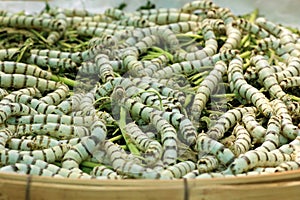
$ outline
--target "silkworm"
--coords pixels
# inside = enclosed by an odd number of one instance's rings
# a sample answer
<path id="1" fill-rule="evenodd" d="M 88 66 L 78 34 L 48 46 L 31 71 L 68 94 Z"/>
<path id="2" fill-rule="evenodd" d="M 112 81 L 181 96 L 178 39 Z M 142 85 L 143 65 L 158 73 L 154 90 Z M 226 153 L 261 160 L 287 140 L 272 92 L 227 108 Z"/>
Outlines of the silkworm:
<path id="1" fill-rule="evenodd" d="M 87 93 L 86 93 L 80 101 L 79 109 L 84 113 L 87 114 L 88 112 L 90 116 L 91 115 L 95 113 L 96 111 L 94 105 L 93 105 L 95 101 L 94 92 L 95 91 L 91 91 Z"/>
<path id="2" fill-rule="evenodd" d="M 7 97 L 8 93 L 5 89 L 0 88 L 0 102 L 6 95 Z"/>
<path id="3" fill-rule="evenodd" d="M 242 18 L 238 18 L 233 22 L 233 26 L 237 26 L 245 31 L 247 31 L 258 36 L 260 38 L 265 38 L 270 36 L 270 35 L 266 30 L 261 27 L 260 27 L 254 23 L 251 22 L 247 20 Z"/>
<path id="4" fill-rule="evenodd" d="M 64 8 L 63 10 L 62 8 L 62 12 L 67 16 L 70 17 L 77 16 L 82 17 L 89 16 L 93 16 L 94 14 L 87 10 L 83 9 L 72 9 Z"/>
<path id="5" fill-rule="evenodd" d="M 266 152 L 273 150 L 277 148 L 279 144 L 279 136 L 281 128 L 281 118 L 277 116 L 273 115 L 272 115 L 268 122 L 267 128 L 266 130 L 264 142 L 261 145 L 254 150 L 261 151 L 268 151 Z"/>
<path id="6" fill-rule="evenodd" d="M 269 172 L 252 171 L 248 171 L 248 172 L 237 174 L 224 174 L 224 172 L 217 172 L 205 173 L 201 174 L 194 178 L 196 179 L 200 179 L 215 178 L 223 178 L 238 177 L 253 176 L 253 175 L 255 176 L 260 175 L 269 174 Z"/>
<path id="7" fill-rule="evenodd" d="M 256 24 L 265 29 L 275 36 L 279 36 L 281 32 L 282 31 L 280 27 L 274 23 L 270 21 L 265 18 L 261 17 L 260 17 L 255 20 L 255 22 Z"/>
<path id="8" fill-rule="evenodd" d="M 194 170 L 196 167 L 195 163 L 191 161 L 183 161 L 168 167 L 163 171 L 160 173 L 164 176 L 170 177 L 170 179 L 175 178 L 180 178 L 190 172 Z"/>
<path id="9" fill-rule="evenodd" d="M 182 22 L 172 23 L 159 26 L 162 28 L 166 28 L 171 30 L 175 33 L 186 33 L 192 31 L 198 31 L 201 27 L 202 22 L 190 21 L 185 21 L 187 22 Z"/>
<path id="10" fill-rule="evenodd" d="M 281 125 L 282 135 L 290 139 L 295 139 L 297 135 L 298 135 L 300 131 L 298 127 L 294 125 L 293 124 L 292 119 L 288 111 L 287 107 L 284 103 L 284 102 L 278 99 L 274 99 L 272 102 L 275 114 L 276 115 L 281 117 Z"/>
<path id="11" fill-rule="evenodd" d="M 15 117 L 11 117 L 7 119 L 6 123 L 9 124 L 29 124 L 48 123 L 56 123 L 68 125 L 73 125 L 80 126 L 89 127 L 92 125 L 93 121 L 97 119 L 97 117 L 95 116 L 71 116 L 67 115 L 49 114 L 34 114 L 36 115 L 31 115 Z"/>
<path id="12" fill-rule="evenodd" d="M 126 92 L 126 95 L 130 97 L 130 96 L 139 92 L 139 89 L 134 85 L 130 79 L 121 77 L 117 77 L 103 84 L 98 87 L 97 88 L 95 94 L 95 98 L 97 98 L 97 99 L 101 97 L 110 95 L 112 93 L 113 89 L 119 85 L 122 85 Z"/>
<path id="13" fill-rule="evenodd" d="M 0 104 L 1 105 L 0 110 L 0 124 L 3 124 L 10 116 L 15 115 L 24 115 L 33 114 L 37 114 L 37 111 L 36 111 L 30 107 L 24 104 L 20 103 L 3 103 L 5 104 Z"/>
<path id="14" fill-rule="evenodd" d="M 17 163 L 13 165 L 8 165 L 0 168 L 1 173 L 2 172 L 9 173 L 15 172 L 14 173 L 24 174 L 37 175 L 42 176 L 59 177 L 63 177 L 61 176 L 56 174 L 46 169 L 42 169 L 39 167 L 35 165 L 32 165 L 26 164 Z"/>
<path id="15" fill-rule="evenodd" d="M 27 87 L 29 88 L 24 88 L 14 91 L 13 91 L 9 94 L 4 97 L 3 98 L 0 102 L 3 103 L 16 103 L 14 102 L 19 101 L 18 99 L 20 95 L 25 95 L 33 97 L 41 97 L 42 95 L 40 91 L 36 88 L 34 87 Z"/>
<path id="16" fill-rule="evenodd" d="M 233 132 L 236 136 L 236 140 L 235 140 L 233 145 L 235 146 L 233 148 L 235 155 L 237 155 L 237 156 L 246 152 L 250 149 L 251 149 L 252 145 L 252 141 L 250 135 L 250 134 L 244 126 L 238 123 L 234 126 Z"/>
<path id="17" fill-rule="evenodd" d="M 229 8 L 227 8 L 218 7 L 210 9 L 215 12 L 211 18 L 221 18 L 224 22 L 225 25 L 227 25 L 231 26 L 231 24 L 235 19 L 236 18 L 234 14 L 233 14 Z M 212 17 L 215 15 L 217 17 Z"/>
<path id="18" fill-rule="evenodd" d="M 231 87 L 234 91 L 238 93 L 244 98 L 246 98 L 247 101 L 251 101 L 259 110 L 262 113 L 266 116 L 271 116 L 272 110 L 269 101 L 265 96 L 265 95 L 260 92 L 254 87 L 248 84 L 245 80 L 243 76 L 242 64 L 242 59 L 237 57 L 236 57 L 229 62 L 228 73 L 228 78 L 231 85 Z"/>
<path id="19" fill-rule="evenodd" d="M 245 112 L 242 118 L 243 123 L 245 127 L 252 137 L 253 139 L 253 143 L 261 143 L 264 139 L 264 137 L 266 133 L 266 129 L 260 124 L 256 121 L 256 116 L 254 112 L 247 112 L 246 114 Z"/>
<path id="20" fill-rule="evenodd" d="M 47 94 L 43 97 L 39 99 L 41 101 L 47 104 L 53 105 L 57 105 L 67 97 L 69 93 L 69 87 L 67 85 L 63 84 L 59 85 L 56 90 L 52 92 Z"/>
<path id="21" fill-rule="evenodd" d="M 153 26 L 157 25 L 156 24 L 140 17 L 136 16 L 131 16 L 133 17 L 126 17 L 121 19 L 116 22 L 116 24 L 126 26 L 131 26 L 141 28 Z"/>
<path id="22" fill-rule="evenodd" d="M 212 138 L 215 139 L 219 139 L 223 137 L 225 132 L 235 125 L 238 121 L 240 121 L 244 115 L 248 113 L 255 112 L 256 108 L 252 107 L 245 107 L 241 108 L 238 108 L 232 109 L 226 112 L 222 115 L 219 118 L 213 126 L 209 128 L 208 132 L 207 130 L 207 135 Z"/>
<path id="23" fill-rule="evenodd" d="M 199 9 L 204 10 L 214 8 L 218 6 L 216 5 L 211 1 L 209 0 L 200 0 L 202 1 L 197 0 L 199 1 L 194 1 L 187 3 L 182 6 L 180 10 L 181 12 L 190 13 L 194 12 L 194 11 Z"/>
<path id="24" fill-rule="evenodd" d="M 280 172 L 287 171 L 296 170 L 300 168 L 300 163 L 297 161 L 286 161 L 288 162 L 284 162 L 279 165 L 275 168 L 275 172 Z"/>
<path id="25" fill-rule="evenodd" d="M 197 165 L 197 169 L 200 175 L 200 173 L 205 173 L 210 172 L 216 169 L 217 169 L 218 165 L 219 165 L 219 161 L 218 160 L 215 156 L 211 155 L 205 155 L 201 157 L 200 157 L 197 162 L 196 167 Z"/>
<path id="26" fill-rule="evenodd" d="M 263 39 L 262 39 L 257 43 L 257 47 L 256 50 L 259 51 L 268 51 L 269 49 L 273 49 L 276 53 L 279 56 L 285 60 L 286 60 L 291 56 L 283 47 L 280 43 L 280 40 L 278 38 L 272 37 L 268 37 Z"/>
<path id="27" fill-rule="evenodd" d="M 18 62 L 8 61 L 0 61 L 0 71 L 1 71 L 8 74 L 20 74 L 29 75 L 40 78 L 47 79 L 49 80 L 51 78 L 52 74 L 52 73 L 45 70 L 43 70 L 36 66 L 28 64 Z"/>
<path id="28" fill-rule="evenodd" d="M 196 168 L 196 170 L 194 170 L 184 175 L 182 178 L 189 179 L 194 179 L 201 174 L 199 172 Z"/>
<path id="29" fill-rule="evenodd" d="M 79 173 L 62 168 L 59 167 L 53 164 L 48 163 L 42 160 L 36 159 L 33 157 L 29 155 L 25 155 L 21 154 L 20 153 L 19 151 L 11 150 L 6 150 L 1 153 L 1 163 L 5 165 L 13 165 L 17 163 L 31 165 L 37 166 L 41 168 L 41 169 L 45 169 L 62 176 L 68 178 L 90 178 L 92 177 L 85 173 Z"/>
<path id="30" fill-rule="evenodd" d="M 153 92 L 150 92 L 151 90 L 149 92 L 145 92 L 141 93 L 140 98 L 135 98 L 135 100 L 139 101 L 144 104 L 152 107 L 157 109 L 158 110 L 170 112 L 176 112 L 181 113 L 182 110 L 182 106 L 179 101 L 175 98 L 162 96 L 158 95 Z"/>
<path id="31" fill-rule="evenodd" d="M 206 57 L 213 56 L 217 51 L 218 45 L 216 39 L 216 37 L 211 26 L 209 22 L 209 20 L 205 20 L 202 22 L 201 29 L 205 42 L 205 47 L 202 49 L 195 52 L 189 53 L 179 53 L 178 56 L 177 54 L 175 59 L 176 61 L 189 60 L 200 60 Z"/>
<path id="32" fill-rule="evenodd" d="M 149 21 L 159 25 L 163 25 L 173 23 L 183 22 L 190 21 L 201 21 L 203 20 L 203 16 L 198 16 L 194 14 L 182 13 L 157 13 L 153 14 L 145 16 L 141 16 L 142 19 L 146 19 Z"/>
<path id="33" fill-rule="evenodd" d="M 149 168 L 146 168 L 136 163 L 131 161 L 127 161 L 123 158 L 115 144 L 107 141 L 105 141 L 103 145 L 104 149 L 106 149 L 108 155 L 112 164 L 112 167 L 118 172 L 116 173 L 122 174 L 133 177 L 138 178 L 158 179 L 163 177 L 159 174 L 159 173 Z M 168 179 L 170 178 L 166 177 L 164 178 Z"/>
<path id="34" fill-rule="evenodd" d="M 14 102 L 19 103 L 27 104 L 28 105 L 33 109 L 37 111 L 38 113 L 51 114 L 49 113 L 63 114 L 56 106 L 45 103 L 44 102 L 34 98 L 28 95 L 24 94 L 17 94 L 16 96 L 15 94 Z"/>
<path id="35" fill-rule="evenodd" d="M 35 136 L 32 140 L 33 146 L 35 146 L 35 148 L 49 148 L 59 145 L 60 143 L 59 141 L 51 137 L 44 135 L 39 135 Z"/>
<path id="36" fill-rule="evenodd" d="M 120 19 L 129 17 L 126 12 L 123 12 L 122 10 L 115 8 L 107 8 L 104 12 L 105 15 L 117 20 L 121 20 Z"/>
<path id="37" fill-rule="evenodd" d="M 39 123 L 37 124 L 29 124 L 11 125 L 7 125 L 7 127 L 13 131 L 14 131 L 20 135 L 23 135 L 31 133 L 43 134 L 47 134 L 53 137 L 58 138 L 82 137 L 85 136 L 90 135 L 90 130 L 85 127 L 81 126 L 69 125 L 54 123 L 50 123 L 42 124 L 44 123 Z"/>
<path id="38" fill-rule="evenodd" d="M 144 9 L 138 10 L 130 13 L 128 14 L 132 14 L 134 16 L 144 16 L 156 14 L 161 13 L 175 13 L 173 12 L 177 13 L 181 11 L 180 10 L 176 8 L 156 8 L 152 9 Z"/>
<path id="39" fill-rule="evenodd" d="M 67 21 L 67 25 L 73 27 L 75 27 L 82 22 L 111 22 L 112 20 L 113 19 L 103 14 L 97 14 L 93 16 L 78 16 L 68 17 L 68 15 L 66 19 Z"/>
<path id="40" fill-rule="evenodd" d="M 175 162 L 177 158 L 177 136 L 176 131 L 172 125 L 166 120 L 161 117 L 159 112 L 156 112 L 153 108 L 149 108 L 149 110 L 148 115 L 146 111 L 148 107 L 146 107 L 142 104 L 140 104 L 132 99 L 128 99 L 124 97 L 125 93 L 124 89 L 120 87 L 116 87 L 112 95 L 114 99 L 118 99 L 118 103 L 121 105 L 125 105 L 132 114 L 133 116 L 136 109 L 132 106 L 135 106 L 140 105 L 140 108 L 136 108 L 141 110 L 138 115 L 147 122 L 151 122 L 154 125 L 158 132 L 160 132 L 162 143 L 164 153 L 163 153 L 162 157 L 163 161 L 167 164 L 170 164 Z M 132 100 L 132 102 L 129 101 Z"/>
<path id="41" fill-rule="evenodd" d="M 17 48 L 10 48 L 8 49 L 0 49 L 0 60 L 3 61 L 7 60 L 8 59 L 14 55 L 18 50 Z"/>
<path id="42" fill-rule="evenodd" d="M 224 51 L 220 53 L 214 55 L 210 57 L 207 57 L 201 60 L 187 61 L 185 61 L 173 64 L 162 69 L 157 71 L 154 75 L 155 78 L 169 78 L 175 74 L 181 74 L 179 73 L 189 74 L 197 72 L 199 72 L 202 66 L 214 66 L 217 61 L 221 60 L 225 61 L 234 57 L 238 52 L 235 50 L 227 50 L 229 51 Z"/>
<path id="43" fill-rule="evenodd" d="M 291 77 L 285 78 L 280 82 L 280 86 L 284 88 L 285 89 L 292 87 L 296 87 L 300 86 L 300 77 L 298 76 L 296 77 Z"/>
<path id="44" fill-rule="evenodd" d="M 92 27 L 90 28 L 95 28 L 108 29 L 116 31 L 117 30 L 132 30 L 136 28 L 133 26 L 128 26 L 116 24 L 105 22 L 81 22 L 78 26 L 86 27 L 87 28 Z"/>
<path id="45" fill-rule="evenodd" d="M 209 97 L 217 86 L 218 83 L 222 80 L 222 76 L 226 71 L 227 66 L 226 66 L 225 62 L 221 61 L 217 61 L 214 67 L 214 68 L 209 74 L 200 84 L 196 92 L 191 108 L 191 114 L 195 122 L 198 122 L 200 118 L 201 113 L 209 99 Z"/>
<path id="46" fill-rule="evenodd" d="M 175 163 L 178 155 L 177 137 L 176 130 L 164 119 L 156 112 L 152 112 L 150 115 L 150 120 L 153 125 L 154 125 L 161 136 L 161 140 L 163 149 L 162 160 L 164 164 L 169 165 Z"/>
<path id="47" fill-rule="evenodd" d="M 105 124 L 99 120 L 96 120 L 92 125 L 90 129 L 91 134 L 89 134 L 91 135 L 84 140 L 83 140 L 79 143 L 71 147 L 71 149 L 64 154 L 62 161 L 62 167 L 64 168 L 71 169 L 75 168 L 79 170 L 79 164 L 89 156 L 91 156 L 97 145 L 105 140 L 107 132 Z"/>
<path id="48" fill-rule="evenodd" d="M 243 154 L 234 160 L 228 167 L 224 172 L 226 174 L 238 174 L 246 171 L 255 167 L 264 166 L 276 166 L 281 163 L 285 161 L 290 161 L 293 159 L 292 156 L 284 153 L 275 153 L 271 151 L 272 152 L 265 152 L 259 151 L 251 150 Z"/>
<path id="49" fill-rule="evenodd" d="M 61 110 L 64 114 L 68 114 L 72 111 L 75 111 L 79 109 L 80 102 L 84 95 L 83 93 L 76 93 L 60 103 L 60 104 L 57 105 L 57 109 Z"/>
<path id="50" fill-rule="evenodd" d="M 259 79 L 263 84 L 266 89 L 267 90 L 268 90 L 270 94 L 273 98 L 277 98 L 282 99 L 285 101 L 289 100 L 288 99 L 287 95 L 282 89 L 279 85 L 275 77 L 272 73 L 270 69 L 268 61 L 262 56 L 258 55 L 251 57 L 250 62 L 251 62 L 256 66 L 256 70 L 258 74 L 259 78 Z"/>
<path id="51" fill-rule="evenodd" d="M 53 81 L 35 77 L 30 75 L 18 74 L 0 74 L 0 86 L 4 88 L 11 88 L 18 89 L 26 87 L 35 87 L 42 92 L 50 90 L 55 90 L 59 85 L 60 87 L 61 83 Z"/>
<path id="52" fill-rule="evenodd" d="M 107 55 L 103 54 L 100 54 L 96 56 L 94 60 L 97 68 L 99 68 L 99 74 L 100 78 L 104 83 L 114 78 L 114 72 L 112 67 L 109 61 L 109 57 Z"/>
<path id="53" fill-rule="evenodd" d="M 5 149 L 5 144 L 6 146 L 7 141 L 15 135 L 13 132 L 6 128 L 2 129 L 0 131 L 0 149 L 3 150 Z"/>
<path id="54" fill-rule="evenodd" d="M 52 163 L 56 161 L 61 161 L 61 160 L 63 156 L 70 148 L 70 145 L 60 144 L 58 145 L 47 149 L 28 151 L 20 151 L 18 152 L 22 155 L 29 155 L 35 158 L 36 159 L 43 160 L 49 163 Z"/>
<path id="55" fill-rule="evenodd" d="M 143 133 L 141 129 L 133 122 L 131 123 L 130 123 L 125 126 L 125 130 L 128 135 L 137 146 L 140 149 L 144 151 L 145 159 L 145 161 L 148 165 L 152 165 L 160 159 L 162 155 L 163 151 L 163 149 L 160 143 L 155 140 L 150 139 L 145 133 Z"/>
<path id="56" fill-rule="evenodd" d="M 63 59 L 55 58 L 51 58 L 44 56 L 40 56 L 35 54 L 31 54 L 26 60 L 26 62 L 30 64 L 34 64 L 42 67 L 45 66 L 49 66 L 55 71 L 63 70 L 70 71 L 77 69 L 77 64 L 70 59 L 68 58 L 61 58 Z"/>
<path id="57" fill-rule="evenodd" d="M 294 48 L 295 46 L 295 41 L 293 36 L 292 35 L 291 31 L 272 22 L 262 17 L 260 17 L 256 19 L 256 23 L 260 26 L 264 28 L 272 34 L 277 37 L 279 37 L 280 43 L 285 47 L 283 47 L 286 51 L 288 53 L 296 57 L 300 55 L 300 51 Z"/>
<path id="58" fill-rule="evenodd" d="M 230 164 L 233 160 L 235 156 L 230 149 L 224 147 L 224 145 L 223 145 L 217 141 L 210 138 L 204 133 L 200 133 L 197 137 L 195 150 L 196 149 L 200 154 L 206 153 L 211 154 L 217 157 L 217 158 L 222 164 L 226 165 Z"/>
<path id="59" fill-rule="evenodd" d="M 33 17 L 21 15 L 12 15 L 14 16 L 6 17 L 0 17 L 0 24 L 3 26 L 13 27 L 24 28 L 35 28 L 39 29 L 40 28 L 45 29 L 56 30 L 60 32 L 64 32 L 66 29 L 66 25 L 67 25 L 63 20 L 57 19 L 52 19 Z"/>
<path id="60" fill-rule="evenodd" d="M 226 33 L 227 37 L 224 44 L 221 46 L 220 51 L 221 52 L 225 50 L 232 49 L 237 49 L 239 46 L 242 38 L 242 34 L 241 31 L 233 26 L 231 25 L 233 24 L 226 24 L 225 22 Z"/>
<path id="61" fill-rule="evenodd" d="M 30 151 L 36 148 L 35 147 L 35 146 L 32 140 L 27 139 L 9 138 L 11 139 L 7 140 L 6 146 L 10 149 L 13 150 Z"/>
<path id="62" fill-rule="evenodd" d="M 295 57 L 291 56 L 287 61 L 287 67 L 283 70 L 279 72 L 276 72 L 274 75 L 279 83 L 281 83 L 284 78 L 295 77 L 300 75 L 300 59 L 297 57 Z"/>
<path id="63" fill-rule="evenodd" d="M 97 177 L 98 176 L 105 176 L 109 179 L 121 179 L 121 176 L 119 175 L 114 171 L 102 165 L 94 167 L 90 174 L 93 176 Z"/>
<path id="64" fill-rule="evenodd" d="M 141 79 L 136 78 L 131 81 L 138 86 L 137 87 L 141 88 L 145 90 L 147 90 L 151 88 L 155 89 L 157 91 L 162 95 L 168 97 L 172 97 L 178 99 L 178 100 L 180 103 L 184 103 L 185 99 L 185 94 L 181 91 L 173 89 L 168 87 L 163 84 L 156 82 L 145 81 L 145 78 L 139 78 Z"/>

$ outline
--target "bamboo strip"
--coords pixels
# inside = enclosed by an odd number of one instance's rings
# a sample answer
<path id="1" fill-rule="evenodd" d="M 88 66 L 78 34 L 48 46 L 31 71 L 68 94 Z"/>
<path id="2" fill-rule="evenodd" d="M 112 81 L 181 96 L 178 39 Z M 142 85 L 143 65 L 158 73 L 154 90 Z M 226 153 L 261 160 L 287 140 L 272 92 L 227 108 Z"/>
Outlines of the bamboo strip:
<path id="1" fill-rule="evenodd" d="M 177 200 L 220 199 L 224 200 L 241 199 L 245 200 L 262 199 L 266 200 L 271 199 L 289 199 L 294 200 L 299 199 L 300 191 L 299 192 L 300 182 L 300 170 L 290 171 L 275 174 L 271 174 L 255 176 L 227 178 L 221 178 L 197 180 L 186 180 L 181 179 L 177 180 L 84 180 L 66 179 L 46 177 L 31 176 L 25 175 L 0 174 L 0 200 L 12 199 L 16 200 L 21 199 L 36 200 L 41 199 L 46 200 L 51 199 L 61 200 L 66 199 L 79 200 L 84 199 L 95 200 L 100 198 L 113 200 L 118 199 L 126 199 L 130 200 L 141 199 L 153 200 L 170 199 Z"/>

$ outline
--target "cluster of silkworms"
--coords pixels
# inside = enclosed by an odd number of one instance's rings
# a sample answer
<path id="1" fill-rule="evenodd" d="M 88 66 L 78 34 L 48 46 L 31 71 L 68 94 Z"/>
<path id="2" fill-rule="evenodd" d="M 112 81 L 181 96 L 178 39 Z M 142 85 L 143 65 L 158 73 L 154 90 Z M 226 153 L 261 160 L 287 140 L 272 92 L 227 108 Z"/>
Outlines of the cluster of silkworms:
<path id="1" fill-rule="evenodd" d="M 50 7 L 37 14 L 29 15 L 0 12 L 0 28 L 4 30 L 0 35 L 7 34 L 6 40 L 0 42 L 0 172 L 59 177 L 90 179 L 181 179 L 244 176 L 273 173 L 299 169 L 300 129 L 300 100 L 299 96 L 300 76 L 300 40 L 299 31 L 272 22 L 254 13 L 237 17 L 229 9 L 220 7 L 209 0 L 196 0 L 177 8 L 144 9 L 128 12 L 115 8 L 106 9 L 104 13 L 94 13 L 84 10 L 70 10 Z"/>

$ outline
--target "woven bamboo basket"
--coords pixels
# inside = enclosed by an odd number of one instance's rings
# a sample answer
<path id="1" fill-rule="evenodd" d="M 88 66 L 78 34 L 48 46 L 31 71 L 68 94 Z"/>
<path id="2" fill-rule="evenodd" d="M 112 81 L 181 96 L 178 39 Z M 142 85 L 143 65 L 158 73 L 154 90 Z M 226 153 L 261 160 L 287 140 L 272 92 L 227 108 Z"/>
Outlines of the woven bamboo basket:
<path id="1" fill-rule="evenodd" d="M 173 180 L 85 180 L 65 179 L 24 175 L 0 174 L 0 199 L 3 200 L 54 200 L 62 200 L 66 199 L 79 200 L 86 199 L 90 200 L 103 199 L 118 200 L 116 199 L 133 200 L 143 199 L 152 200 L 170 199 L 175 200 L 215 200 L 219 199 L 226 200 L 233 200 L 237 199 L 242 200 L 270 200 L 281 199 L 298 200 L 300 195 L 300 170 L 291 171 L 273 174 L 243 177 L 206 179 L 198 180 L 189 180 L 185 179 Z"/>
<path id="2" fill-rule="evenodd" d="M 30 175 L 20 175 L 0 173 L 0 200 L 55 200 L 62 200 L 66 199 L 79 200 L 85 199 L 87 200 L 106 199 L 115 200 L 119 199 L 128 200 L 137 200 L 141 199 L 154 200 L 170 199 L 175 200 L 216 200 L 220 199 L 225 200 L 268 200 L 283 199 L 296 200 L 300 199 L 300 169 L 294 171 L 290 171 L 272 174 L 247 176 L 243 177 L 218 178 L 208 179 L 200 179 L 156 180 L 93 180 L 71 179 L 66 179 L 34 176 Z"/>

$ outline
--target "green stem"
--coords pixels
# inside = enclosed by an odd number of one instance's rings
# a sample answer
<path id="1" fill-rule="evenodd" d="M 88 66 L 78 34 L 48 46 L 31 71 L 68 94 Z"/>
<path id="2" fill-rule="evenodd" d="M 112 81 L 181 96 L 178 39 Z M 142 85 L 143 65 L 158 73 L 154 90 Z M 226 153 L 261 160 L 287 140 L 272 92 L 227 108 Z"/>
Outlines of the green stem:
<path id="1" fill-rule="evenodd" d="M 207 71 L 203 71 L 205 72 L 201 72 L 194 75 L 189 78 L 190 81 L 193 81 L 198 79 L 203 76 L 207 76 L 209 72 Z"/>
<path id="2" fill-rule="evenodd" d="M 293 95 L 289 95 L 290 98 L 295 101 L 300 102 L 300 97 L 295 96 Z"/>
<path id="3" fill-rule="evenodd" d="M 256 19 L 259 13 L 259 10 L 257 9 L 255 9 L 251 14 L 249 18 L 249 20 L 251 23 L 255 22 Z"/>
<path id="4" fill-rule="evenodd" d="M 96 163 L 88 161 L 83 161 L 80 165 L 83 167 L 89 168 L 93 168 L 97 166 L 101 166 L 103 164 L 97 163 Z"/>
<path id="5" fill-rule="evenodd" d="M 248 58 L 251 54 L 251 51 L 246 51 L 242 53 L 241 52 L 240 57 L 244 59 L 244 58 Z"/>
<path id="6" fill-rule="evenodd" d="M 211 98 L 232 98 L 236 96 L 234 93 L 230 93 L 228 94 L 219 94 L 211 95 Z"/>
<path id="7" fill-rule="evenodd" d="M 177 37 L 188 37 L 198 39 L 203 39 L 203 37 L 199 35 L 195 34 L 183 33 L 185 34 L 176 34 Z"/>
<path id="8" fill-rule="evenodd" d="M 51 78 L 51 80 L 58 82 L 62 82 L 67 85 L 73 87 L 79 84 L 78 83 L 78 82 L 75 81 L 67 78 L 65 77 L 61 77 L 56 75 L 52 75 Z"/>
<path id="9" fill-rule="evenodd" d="M 135 155 L 140 155 L 140 153 L 136 146 L 131 142 L 127 135 L 126 130 L 125 132 L 126 120 L 126 109 L 124 107 L 120 106 L 120 114 L 119 127 L 121 131 L 123 137 L 125 141 L 126 145 L 131 153 Z"/>
<path id="10" fill-rule="evenodd" d="M 113 142 L 119 140 L 123 138 L 123 135 L 117 135 L 117 136 L 110 138 L 109 141 Z"/>
<path id="11" fill-rule="evenodd" d="M 173 59 L 173 55 L 170 53 L 158 47 L 154 46 L 150 48 L 153 49 L 151 50 L 158 52 L 162 54 L 165 54 L 169 59 L 170 60 L 172 61 Z"/>

